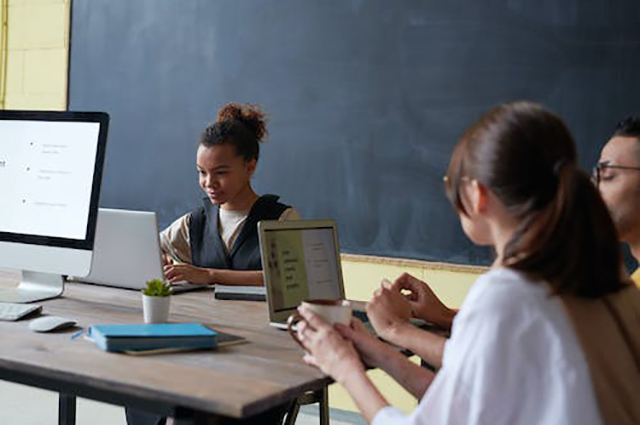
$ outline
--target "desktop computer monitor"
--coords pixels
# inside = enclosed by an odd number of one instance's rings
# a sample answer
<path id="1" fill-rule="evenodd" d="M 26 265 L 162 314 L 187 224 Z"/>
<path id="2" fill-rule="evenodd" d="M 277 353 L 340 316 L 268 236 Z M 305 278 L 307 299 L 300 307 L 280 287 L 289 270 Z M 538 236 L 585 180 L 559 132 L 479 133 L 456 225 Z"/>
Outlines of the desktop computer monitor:
<path id="1" fill-rule="evenodd" d="M 57 297 L 63 293 L 63 275 L 85 276 L 90 272 L 109 119 L 107 114 L 98 112 L 0 111 L 0 268 L 21 269 L 22 277 L 18 287 L 0 289 L 0 302 L 28 302 Z"/>

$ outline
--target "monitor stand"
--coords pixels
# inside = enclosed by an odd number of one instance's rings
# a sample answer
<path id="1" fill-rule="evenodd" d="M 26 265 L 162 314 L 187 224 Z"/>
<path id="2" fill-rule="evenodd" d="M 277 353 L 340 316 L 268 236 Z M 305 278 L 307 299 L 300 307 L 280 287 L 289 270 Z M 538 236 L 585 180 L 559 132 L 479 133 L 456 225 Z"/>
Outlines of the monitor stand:
<path id="1" fill-rule="evenodd" d="M 28 271 L 23 271 L 21 280 L 17 288 L 0 289 L 0 302 L 19 303 L 28 303 L 36 301 L 55 298 L 63 294 L 64 286 L 63 276 L 54 274 Z"/>

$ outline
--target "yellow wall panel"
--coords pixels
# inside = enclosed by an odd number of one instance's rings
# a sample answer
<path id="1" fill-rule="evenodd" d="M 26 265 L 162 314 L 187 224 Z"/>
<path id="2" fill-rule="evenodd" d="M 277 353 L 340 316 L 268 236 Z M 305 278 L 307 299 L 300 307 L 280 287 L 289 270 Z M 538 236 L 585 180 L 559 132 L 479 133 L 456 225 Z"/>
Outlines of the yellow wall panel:
<path id="1" fill-rule="evenodd" d="M 9 35 L 8 40 L 9 50 L 48 49 L 63 49 L 67 47 L 68 20 L 68 9 L 66 3 L 34 3 L 28 1 L 20 4 L 10 5 L 9 10 Z"/>
<path id="2" fill-rule="evenodd" d="M 347 298 L 367 301 L 379 286 L 382 279 L 386 278 L 393 281 L 402 274 L 406 272 L 428 283 L 437 295 L 448 305 L 457 309 L 462 303 L 469 289 L 478 276 L 485 268 L 464 266 L 460 267 L 420 261 L 395 259 L 361 256 L 343 255 L 342 264 L 345 286 L 345 290 Z"/>
<path id="3" fill-rule="evenodd" d="M 6 89 L 8 93 L 12 93 L 18 95 L 24 94 L 24 51 L 14 50 L 9 50 L 7 56 L 7 82 Z"/>
<path id="4" fill-rule="evenodd" d="M 383 277 L 393 281 L 403 273 L 408 272 L 420 278 L 423 272 L 417 268 L 408 267 L 404 268 L 396 266 L 383 264 L 363 263 L 342 260 L 343 275 L 345 284 L 345 290 L 347 298 L 366 301 L 370 299 L 373 293 L 380 285 Z"/>
<path id="5" fill-rule="evenodd" d="M 431 288 L 442 301 L 447 305 L 453 308 L 459 308 L 464 300 L 470 288 L 481 272 L 461 272 L 449 271 L 438 269 L 425 269 L 422 279 L 428 283 Z"/>
<path id="6" fill-rule="evenodd" d="M 9 0 L 9 5 L 27 4 L 56 4 L 69 3 L 69 0 Z"/>
<path id="7" fill-rule="evenodd" d="M 66 110 L 66 100 L 58 95 L 48 95 L 44 94 L 38 95 L 12 94 L 7 92 L 6 105 L 6 109 L 29 110 Z"/>
<path id="8" fill-rule="evenodd" d="M 68 58 L 66 49 L 61 49 L 43 50 L 27 50 L 24 54 L 24 93 L 32 95 L 47 94 L 56 96 L 62 99 L 66 96 Z"/>
<path id="9" fill-rule="evenodd" d="M 69 0 L 9 0 L 8 31 L 7 74 L 5 102 L 5 109 L 29 109 L 62 110 L 66 109 L 67 72 L 68 64 L 69 4 Z"/>

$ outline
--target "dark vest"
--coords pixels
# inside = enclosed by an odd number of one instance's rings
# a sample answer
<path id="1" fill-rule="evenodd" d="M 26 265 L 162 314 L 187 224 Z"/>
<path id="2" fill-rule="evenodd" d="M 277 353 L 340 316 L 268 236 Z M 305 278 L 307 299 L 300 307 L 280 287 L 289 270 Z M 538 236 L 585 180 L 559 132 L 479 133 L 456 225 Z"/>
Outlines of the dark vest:
<path id="1" fill-rule="evenodd" d="M 277 220 L 289 206 L 278 202 L 279 197 L 274 195 L 263 195 L 254 203 L 242 228 L 228 254 L 227 253 L 218 228 L 218 221 L 219 207 L 211 202 L 208 198 L 204 198 L 204 206 L 192 212 L 189 227 L 189 232 L 192 264 L 199 267 L 234 270 L 262 270 L 257 227 L 257 223 L 262 220 Z"/>

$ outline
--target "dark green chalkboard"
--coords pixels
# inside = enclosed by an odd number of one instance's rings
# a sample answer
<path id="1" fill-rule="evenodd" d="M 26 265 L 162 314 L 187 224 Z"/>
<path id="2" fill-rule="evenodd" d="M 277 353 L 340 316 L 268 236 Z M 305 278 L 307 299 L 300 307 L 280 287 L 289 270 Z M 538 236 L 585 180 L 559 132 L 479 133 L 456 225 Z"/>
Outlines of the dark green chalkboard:
<path id="1" fill-rule="evenodd" d="M 443 195 L 442 178 L 454 143 L 468 124 L 496 103 L 525 99 L 541 102 L 564 117 L 577 138 L 583 166 L 591 167 L 616 122 L 626 114 L 640 112 L 640 2 L 633 0 L 499 1 L 309 0 L 76 0 L 72 1 L 69 109 L 107 111 L 111 116 L 110 142 L 102 193 L 102 206 L 158 211 L 163 226 L 200 202 L 195 170 L 195 144 L 204 126 L 214 119 L 217 108 L 229 101 L 261 103 L 270 115 L 270 142 L 264 146 L 254 187 L 261 193 L 279 193 L 307 218 L 333 218 L 338 221 L 343 251 L 471 264 L 487 264 L 492 254 L 486 249 L 474 247 L 464 237 L 455 214 Z"/>

